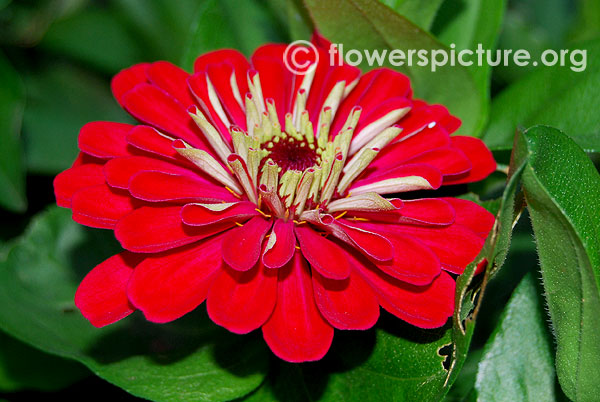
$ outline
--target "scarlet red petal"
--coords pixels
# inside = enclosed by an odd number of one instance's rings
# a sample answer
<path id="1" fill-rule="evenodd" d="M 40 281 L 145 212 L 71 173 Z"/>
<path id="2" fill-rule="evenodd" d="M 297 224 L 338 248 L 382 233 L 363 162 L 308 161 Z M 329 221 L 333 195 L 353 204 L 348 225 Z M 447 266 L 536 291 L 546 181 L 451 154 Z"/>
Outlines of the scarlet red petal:
<path id="1" fill-rule="evenodd" d="M 126 156 L 131 154 L 128 148 L 126 137 L 127 133 L 135 126 L 128 124 L 98 121 L 85 124 L 80 131 L 78 139 L 79 145 L 79 149 L 83 152 L 99 158 L 111 158 L 119 156 Z"/>
<path id="2" fill-rule="evenodd" d="M 409 137 L 404 137 L 409 134 L 402 131 L 398 138 L 404 138 L 395 143 L 387 146 L 381 150 L 375 159 L 368 167 L 374 171 L 383 171 L 397 166 L 402 163 L 418 156 L 428 151 L 439 148 L 447 148 L 450 144 L 450 140 L 449 135 L 441 128 L 437 126 L 430 129 L 426 128 L 416 134 Z M 403 118 L 398 125 L 402 127 Z"/>
<path id="3" fill-rule="evenodd" d="M 247 91 L 248 93 L 247 76 L 247 72 L 250 66 L 246 57 L 237 50 L 229 49 L 223 49 L 205 53 L 197 58 L 194 64 L 194 72 L 205 71 L 208 66 L 212 64 L 225 64 L 234 68 L 237 85 L 242 98 Z"/>
<path id="4" fill-rule="evenodd" d="M 129 302 L 126 291 L 127 285 L 135 267 L 141 260 L 140 256 L 127 252 L 123 252 L 104 261 L 87 274 L 80 284 L 75 295 L 75 303 L 84 317 L 90 321 L 93 326 L 100 327 L 116 322 L 132 313 L 135 309 Z"/>
<path id="5" fill-rule="evenodd" d="M 147 68 L 146 73 L 150 82 L 163 90 L 173 97 L 182 105 L 186 108 L 191 105 L 195 104 L 195 100 L 187 87 L 187 81 L 189 74 L 180 68 L 166 61 L 159 61 L 149 65 Z"/>
<path id="6" fill-rule="evenodd" d="M 130 67 L 123 70 L 113 77 L 111 84 L 111 89 L 116 100 L 123 106 L 123 95 L 140 83 L 147 83 L 146 70 L 149 64 L 147 63 L 142 63 Z"/>
<path id="7" fill-rule="evenodd" d="M 424 178 L 428 182 L 432 189 L 437 189 L 442 185 L 443 176 L 439 169 L 427 164 L 409 164 L 405 165 L 401 165 L 395 168 L 384 170 L 380 170 L 374 171 L 368 168 L 365 171 L 363 179 L 356 181 L 350 186 L 350 193 L 357 188 L 390 179 L 409 177 L 415 176 Z"/>
<path id="8" fill-rule="evenodd" d="M 248 201 L 241 201 L 233 204 L 224 209 L 220 210 L 211 209 L 204 205 L 198 204 L 188 204 L 183 207 L 182 212 L 182 219 L 185 224 L 193 226 L 203 226 L 210 225 L 221 222 L 236 222 L 241 223 L 252 217 L 259 215 L 255 204 Z"/>
<path id="9" fill-rule="evenodd" d="M 238 271 L 224 265 L 217 275 L 208 293 L 207 302 L 207 310 L 210 317 L 215 323 L 224 327 L 233 333 L 244 334 L 252 331 L 263 325 L 271 315 L 276 304 L 277 292 L 277 271 L 266 268 L 260 262 L 249 271 Z"/>
<path id="10" fill-rule="evenodd" d="M 183 175 L 193 177 L 200 177 L 190 170 L 172 163 L 162 160 L 150 157 L 142 156 L 132 156 L 130 157 L 125 157 L 112 159 L 105 164 L 103 171 L 105 177 L 108 184 L 113 187 L 126 189 L 129 188 L 129 184 L 132 177 L 139 172 L 146 171 L 154 171 L 166 173 Z"/>
<path id="11" fill-rule="evenodd" d="M 131 146 L 154 155 L 164 157 L 182 164 L 188 164 L 187 160 L 182 158 L 173 147 L 173 140 L 166 137 L 158 132 L 155 128 L 149 126 L 140 125 L 136 126 L 127 134 L 126 139 Z"/>
<path id="12" fill-rule="evenodd" d="M 472 167 L 468 173 L 461 175 L 444 178 L 444 184 L 455 184 L 468 183 L 482 180 L 492 173 L 496 170 L 496 163 L 491 152 L 481 140 L 473 137 L 461 136 L 451 136 L 452 146 L 461 150 L 471 162 Z"/>
<path id="13" fill-rule="evenodd" d="M 127 291 L 129 299 L 134 306 L 141 310 L 149 321 L 161 323 L 172 321 L 193 310 L 204 301 L 215 274 L 221 267 L 222 263 L 221 252 L 221 236 L 216 236 L 201 243 L 182 249 L 156 255 L 147 258 L 137 266 L 131 279 Z"/>
<path id="14" fill-rule="evenodd" d="M 306 225 L 295 227 L 296 236 L 299 242 L 301 251 L 303 255 L 314 269 L 319 272 L 325 277 L 339 280 L 347 278 L 350 274 L 350 266 L 344 257 L 345 253 L 342 247 L 322 236 Z"/>
<path id="15" fill-rule="evenodd" d="M 123 95 L 123 99 L 124 107 L 136 118 L 148 124 L 152 125 L 177 137 L 200 149 L 206 150 L 210 149 L 205 142 L 201 133 L 184 107 L 172 97 L 155 86 L 148 84 L 139 84 Z"/>
<path id="16" fill-rule="evenodd" d="M 495 218 L 493 214 L 488 211 L 484 208 L 471 201 L 455 198 L 443 198 L 443 200 L 449 203 L 456 212 L 456 223 L 466 227 L 472 230 L 480 236 L 486 238 L 489 232 L 492 228 L 495 222 Z"/>
<path id="17" fill-rule="evenodd" d="M 279 268 L 287 264 L 294 254 L 296 243 L 296 238 L 294 232 L 294 223 L 291 221 L 285 221 L 281 219 L 277 219 L 274 224 L 271 234 L 271 236 L 275 236 L 276 240 L 275 244 L 270 248 L 263 251 L 262 261 L 265 266 L 269 268 Z"/>
<path id="18" fill-rule="evenodd" d="M 363 330 L 371 328 L 377 321 L 379 317 L 379 303 L 377 297 L 370 287 L 360 275 L 353 269 L 348 279 L 342 280 L 336 280 L 328 279 L 322 276 L 317 272 L 312 272 L 314 295 L 316 303 L 321 313 L 324 317 L 334 328 L 348 330 Z"/>
<path id="19" fill-rule="evenodd" d="M 471 163 L 461 150 L 456 148 L 449 147 L 445 148 L 438 148 L 425 152 L 414 158 L 407 161 L 407 163 L 426 164 L 436 167 L 445 176 L 454 176 L 464 174 L 468 172 L 472 169 Z"/>
<path id="20" fill-rule="evenodd" d="M 456 214 L 451 204 L 444 199 L 436 198 L 427 199 L 405 200 L 402 208 L 400 211 L 401 219 L 397 222 L 412 223 L 419 225 L 423 225 L 446 226 L 454 223 Z"/>
<path id="21" fill-rule="evenodd" d="M 134 208 L 133 199 L 125 192 L 110 188 L 105 184 L 98 185 L 84 188 L 78 191 L 73 195 L 72 202 L 73 219 L 77 222 L 84 225 L 99 228 L 112 229 L 122 217 L 131 212 Z"/>
<path id="22" fill-rule="evenodd" d="M 88 163 L 86 164 L 80 164 L 64 171 L 57 175 L 53 182 L 57 204 L 62 207 L 71 208 L 71 202 L 73 195 L 80 189 L 106 183 L 102 170 L 104 168 L 99 164 Z"/>
<path id="23" fill-rule="evenodd" d="M 132 212 L 120 220 L 115 228 L 115 235 L 123 247 L 128 250 L 140 253 L 155 253 L 190 244 L 223 231 L 231 227 L 233 223 L 218 224 L 203 228 L 191 227 L 184 224 L 181 219 L 181 206 L 157 207 L 150 207 L 144 206 Z"/>
<path id="24" fill-rule="evenodd" d="M 223 239 L 223 258 L 226 263 L 236 270 L 245 271 L 253 267 L 257 262 L 259 258 L 263 239 L 272 225 L 272 221 L 256 216 L 242 226 L 231 230 L 227 232 Z"/>
<path id="25" fill-rule="evenodd" d="M 349 236 L 356 247 L 365 254 L 374 259 L 380 261 L 387 261 L 392 259 L 394 254 L 392 245 L 389 240 L 374 232 L 353 226 L 346 220 L 337 221 L 343 229 L 345 233 Z"/>
<path id="26" fill-rule="evenodd" d="M 438 277 L 430 284 L 425 286 L 414 286 L 395 279 L 372 267 L 368 263 L 364 264 L 354 259 L 352 260 L 355 267 L 370 285 L 377 295 L 381 306 L 397 317 L 411 324 L 421 328 L 435 328 L 443 326 L 452 315 L 454 311 L 454 301 L 455 283 L 450 275 L 442 271 Z"/>
<path id="27" fill-rule="evenodd" d="M 200 178 L 166 173 L 155 171 L 141 171 L 133 176 L 129 183 L 129 190 L 131 195 L 141 200 L 152 202 L 164 202 L 168 201 L 189 202 L 206 202 L 237 201 L 237 198 L 224 188 L 212 184 L 206 180 Z"/>
<path id="28" fill-rule="evenodd" d="M 403 225 L 398 228 L 402 233 L 413 236 L 429 247 L 438 257 L 444 269 L 457 274 L 461 274 L 468 264 L 472 262 L 482 249 L 484 240 L 469 228 L 456 224 L 446 227 L 423 227 Z"/>
<path id="29" fill-rule="evenodd" d="M 272 315 L 262 327 L 264 339 L 274 353 L 282 359 L 291 362 L 299 362 L 320 360 L 327 352 L 333 339 L 333 329 L 320 314 L 314 300 L 313 291 L 309 269 L 300 252 L 296 252 L 294 258 L 284 267 L 278 270 L 278 289 L 277 302 Z"/>
<path id="30" fill-rule="evenodd" d="M 375 265 L 385 273 L 395 278 L 407 283 L 420 286 L 430 284 L 434 278 L 440 274 L 441 270 L 440 262 L 435 253 L 421 242 L 412 237 L 400 234 L 393 234 L 389 233 L 385 236 L 392 244 L 394 252 L 394 256 L 391 261 L 381 262 L 376 262 Z"/>

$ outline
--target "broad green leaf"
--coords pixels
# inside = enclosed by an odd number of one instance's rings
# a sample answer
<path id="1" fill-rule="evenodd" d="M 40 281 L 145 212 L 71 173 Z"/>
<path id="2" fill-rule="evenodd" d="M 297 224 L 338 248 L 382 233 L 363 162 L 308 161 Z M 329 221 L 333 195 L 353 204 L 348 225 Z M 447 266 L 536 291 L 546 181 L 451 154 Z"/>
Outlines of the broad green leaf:
<path id="1" fill-rule="evenodd" d="M 457 51 L 468 50 L 475 52 L 480 44 L 483 49 L 495 50 L 506 6 L 506 0 L 477 0 L 462 2 L 455 0 L 446 0 L 439 11 L 433 31 L 437 38 L 447 46 L 455 45 Z M 468 67 L 473 76 L 484 105 L 489 108 L 491 67 L 488 63 L 487 58 L 483 58 L 483 65 L 479 66 L 477 62 L 477 54 L 470 57 L 473 64 Z"/>
<path id="2" fill-rule="evenodd" d="M 31 390 L 52 391 L 64 388 L 91 374 L 81 364 L 42 352 L 5 334 L 0 332 L 0 392 L 12 392 L 20 390 Z"/>
<path id="3" fill-rule="evenodd" d="M 24 116 L 23 129 L 26 162 L 28 169 L 35 173 L 55 174 L 71 165 L 77 154 L 77 137 L 80 129 L 86 122 L 103 120 L 129 122 L 129 117 L 120 108 L 110 93 L 109 83 L 85 71 L 68 64 L 50 64 L 40 71 L 32 72 L 25 77 L 27 92 L 27 105 Z"/>
<path id="4" fill-rule="evenodd" d="M 523 207 L 518 191 L 521 177 L 524 167 L 523 163 L 513 163 L 510 168 L 506 187 L 499 201 L 486 205 L 497 210 L 496 217 L 496 223 L 492 229 L 478 257 L 465 269 L 464 273 L 457 278 L 456 301 L 456 308 L 453 318 L 453 349 L 449 375 L 446 382 L 448 386 L 452 385 L 456 379 L 467 357 L 470 343 L 473 336 L 478 309 L 478 302 L 482 297 L 490 277 L 494 276 L 502 266 L 507 256 L 511 241 L 512 229 L 519 218 Z M 474 275 L 477 265 L 486 259 L 487 267 L 483 276 L 475 277 Z"/>
<path id="5" fill-rule="evenodd" d="M 578 401 L 589 401 L 597 398 L 600 375 L 597 369 L 600 352 L 600 222 L 600 176 L 592 163 L 581 149 L 561 131 L 547 126 L 537 126 L 530 129 L 518 137 L 515 153 L 516 158 L 526 161 L 527 165 L 523 174 L 523 185 L 538 249 L 547 304 L 557 345 L 556 358 L 556 370 L 562 389 L 570 399 Z"/>
<path id="6" fill-rule="evenodd" d="M 24 104 L 24 91 L 20 78 L 10 65 L 1 52 L 0 55 L 0 173 L 0 206 L 13 211 L 23 212 L 27 207 L 27 201 L 25 195 L 25 175 L 23 166 L 21 145 L 19 140 Z"/>
<path id="7" fill-rule="evenodd" d="M 333 43 L 344 45 L 345 51 L 355 49 L 363 53 L 363 69 L 370 69 L 378 66 L 367 66 L 364 50 L 368 52 L 398 49 L 404 51 L 407 56 L 410 49 L 434 50 L 445 49 L 444 45 L 406 19 L 376 0 L 334 0 L 328 1 L 304 0 L 318 30 Z M 404 66 L 396 67 L 387 64 L 385 65 L 407 74 L 410 78 L 416 96 L 431 103 L 440 103 L 448 107 L 450 111 L 461 119 L 463 124 L 459 132 L 469 135 L 477 135 L 483 127 L 486 117 L 486 107 L 475 82 L 469 71 L 465 67 L 446 65 L 432 72 L 430 65 L 424 67 L 416 66 L 410 67 Z"/>
<path id="8" fill-rule="evenodd" d="M 55 22 L 50 28 L 40 44 L 40 48 L 56 54 L 62 55 L 88 64 L 92 67 L 111 74 L 138 62 L 151 60 L 144 60 L 143 49 L 123 24 L 117 19 L 115 15 L 105 8 L 95 7 L 90 7 L 80 12 Z"/>
<path id="9" fill-rule="evenodd" d="M 527 163 L 523 173 L 523 186 L 538 248 L 545 294 L 557 345 L 556 360 L 556 370 L 562 389 L 570 399 L 578 401 L 596 400 L 598 396 L 597 389 L 600 378 L 597 366 L 600 355 L 600 220 L 600 176 L 592 163 L 581 149 L 560 130 L 544 126 L 535 126 L 519 136 L 514 157 Z"/>
<path id="10" fill-rule="evenodd" d="M 429 31 L 432 25 L 438 11 L 444 0 L 379 0 L 384 4 L 385 4 L 420 27 L 424 30 Z"/>
<path id="11" fill-rule="evenodd" d="M 577 20 L 574 25 L 571 39 L 577 41 L 582 41 L 597 38 L 600 34 L 600 28 L 597 21 L 600 20 L 600 2 L 593 0 L 580 0 L 576 2 L 578 11 Z"/>
<path id="12" fill-rule="evenodd" d="M 341 331 L 336 334 L 332 348 L 323 360 L 299 366 L 282 362 L 267 380 L 264 385 L 246 399 L 248 401 L 355 401 L 404 400 L 435 401 L 448 373 L 443 363 L 447 362 L 452 330 L 449 326 L 435 330 L 422 330 L 400 322 L 393 316 L 384 314 L 380 319 L 376 330 L 361 332 L 353 331 L 349 332 Z"/>
<path id="13" fill-rule="evenodd" d="M 558 66 L 541 68 L 509 87 L 496 97 L 492 105 L 489 124 L 482 138 L 492 150 L 507 150 L 512 148 L 514 134 L 517 127 L 527 127 L 538 124 L 545 124 L 553 126 L 564 131 L 586 151 L 600 152 L 600 119 L 589 110 L 600 103 L 600 92 L 596 89 L 600 87 L 600 40 L 595 40 L 570 49 L 583 49 L 587 51 L 587 68 L 581 72 L 572 71 L 570 67 L 562 67 Z M 578 53 L 570 53 L 575 55 L 577 64 L 582 58 Z M 569 62 L 569 56 L 565 61 Z"/>
<path id="14" fill-rule="evenodd" d="M 151 1 L 143 0 L 108 0 L 108 8 L 112 15 L 117 16 L 135 37 L 138 45 L 143 51 L 144 61 L 166 60 L 174 63 L 179 64 L 185 51 L 192 28 L 202 17 L 198 12 L 206 1 L 190 0 L 155 0 Z M 210 25 L 211 21 L 202 19 L 202 23 Z"/>
<path id="15" fill-rule="evenodd" d="M 280 21 L 287 29 L 290 41 L 301 40 L 308 40 L 313 33 L 314 27 L 302 0 L 268 0 L 273 13 L 278 16 Z"/>
<path id="16" fill-rule="evenodd" d="M 267 42 L 281 42 L 285 40 L 281 33 L 280 27 L 275 24 L 275 18 L 271 15 L 269 7 L 263 2 L 256 0 L 239 1 L 231 0 L 208 0 L 203 5 L 196 26 L 191 34 L 186 51 L 183 57 L 182 65 L 190 70 L 196 57 L 208 51 L 228 47 L 236 48 L 249 57 L 257 47 Z M 244 16 L 241 22 L 240 15 Z"/>
<path id="17" fill-rule="evenodd" d="M 85 229 L 71 221 L 69 211 L 54 207 L 36 219 L 28 231 L 10 252 L 6 261 L 0 264 L 0 327 L 9 334 L 46 352 L 77 360 L 85 365 L 95 374 L 139 397 L 157 400 L 176 400 L 207 401 L 228 400 L 243 396 L 259 386 L 267 369 L 269 353 L 260 335 L 236 336 L 212 323 L 208 318 L 203 307 L 170 324 L 158 325 L 147 322 L 137 313 L 115 324 L 99 329 L 94 327 L 82 317 L 74 305 L 73 296 L 80 280 L 93 266 L 114 253 L 118 248 L 110 233 Z"/>
<path id="18" fill-rule="evenodd" d="M 479 365 L 475 387 L 481 400 L 489 401 L 526 400 L 533 395 L 536 401 L 555 401 L 554 384 L 555 376 L 552 352 L 552 340 L 546 327 L 545 316 L 534 276 L 530 273 L 525 276 L 515 291 L 504 311 L 496 329 L 485 347 Z"/>

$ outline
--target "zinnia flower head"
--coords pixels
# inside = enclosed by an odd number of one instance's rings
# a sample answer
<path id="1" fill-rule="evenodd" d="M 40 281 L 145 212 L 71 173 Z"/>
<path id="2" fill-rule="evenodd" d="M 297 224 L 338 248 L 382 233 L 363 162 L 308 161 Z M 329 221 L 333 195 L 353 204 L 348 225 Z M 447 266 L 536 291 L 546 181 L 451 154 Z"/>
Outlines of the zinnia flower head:
<path id="1" fill-rule="evenodd" d="M 100 327 L 122 319 L 138 308 L 150 322 L 170 322 L 197 308 L 204 300 L 211 320 L 233 332 L 242 334 L 261 328 L 265 340 L 277 357 L 294 362 L 322 359 L 332 343 L 334 329 L 368 329 L 377 322 L 381 308 L 418 328 L 442 327 L 454 311 L 455 278 L 475 258 L 493 224 L 493 216 L 473 202 L 451 198 L 414 199 L 409 192 L 480 180 L 496 169 L 491 153 L 479 139 L 451 135 L 461 123 L 443 107 L 413 99 L 408 77 L 382 67 L 364 74 L 349 65 L 329 66 L 324 39 L 317 38 L 319 60 L 313 54 L 311 67 L 302 76 L 287 69 L 283 60 L 286 45 L 270 44 L 258 48 L 249 60 L 235 50 L 219 50 L 198 57 L 191 75 L 167 62 L 134 65 L 114 77 L 111 88 L 117 100 L 141 125 L 97 121 L 83 126 L 79 136 L 80 155 L 72 167 L 55 178 L 57 204 L 73 209 L 73 220 L 85 225 L 113 230 L 125 251 L 99 264 L 84 278 L 75 296 L 76 305 L 93 325 Z M 385 198 L 386 194 L 400 194 L 401 198 Z"/>

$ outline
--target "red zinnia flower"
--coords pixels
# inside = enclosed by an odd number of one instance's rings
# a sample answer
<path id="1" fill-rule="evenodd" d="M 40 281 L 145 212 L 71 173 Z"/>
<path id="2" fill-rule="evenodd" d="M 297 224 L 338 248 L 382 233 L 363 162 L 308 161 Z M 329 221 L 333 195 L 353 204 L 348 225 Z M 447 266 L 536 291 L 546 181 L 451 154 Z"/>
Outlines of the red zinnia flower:
<path id="1" fill-rule="evenodd" d="M 494 157 L 479 139 L 451 135 L 461 123 L 443 107 L 413 99 L 408 77 L 380 67 L 361 76 L 360 70 L 350 66 L 328 66 L 326 49 L 319 49 L 321 59 L 304 76 L 288 72 L 282 59 L 286 45 L 268 44 L 257 49 L 249 61 L 236 50 L 215 51 L 197 58 L 192 75 L 167 62 L 136 65 L 119 73 L 111 82 L 115 98 L 141 125 L 97 121 L 83 126 L 79 136 L 80 155 L 72 167 L 55 178 L 57 204 L 73 209 L 73 220 L 85 225 L 113 230 L 125 251 L 96 266 L 81 283 L 74 300 L 84 316 L 96 327 L 110 324 L 140 309 L 149 321 L 163 323 L 177 319 L 205 301 L 212 321 L 240 335 L 261 327 L 265 341 L 278 357 L 293 362 L 321 359 L 331 345 L 334 329 L 368 329 L 378 320 L 380 306 L 406 322 L 425 329 L 443 326 L 454 311 L 455 279 L 476 256 L 495 220 L 491 214 L 472 202 L 451 198 L 402 199 L 381 197 L 386 194 L 438 189 L 441 185 L 480 181 L 495 169 Z"/>

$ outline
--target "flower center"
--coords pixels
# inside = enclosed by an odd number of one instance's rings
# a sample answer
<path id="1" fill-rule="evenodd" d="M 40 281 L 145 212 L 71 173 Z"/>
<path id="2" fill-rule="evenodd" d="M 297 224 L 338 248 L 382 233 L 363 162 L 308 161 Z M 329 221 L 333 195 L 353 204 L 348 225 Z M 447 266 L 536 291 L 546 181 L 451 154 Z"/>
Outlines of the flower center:
<path id="1" fill-rule="evenodd" d="M 314 147 L 310 147 L 306 139 L 298 140 L 292 137 L 285 139 L 277 138 L 262 145 L 262 148 L 270 152 L 263 161 L 265 161 L 269 158 L 281 168 L 280 175 L 289 170 L 294 170 L 303 171 L 320 163 L 320 158 Z"/>

